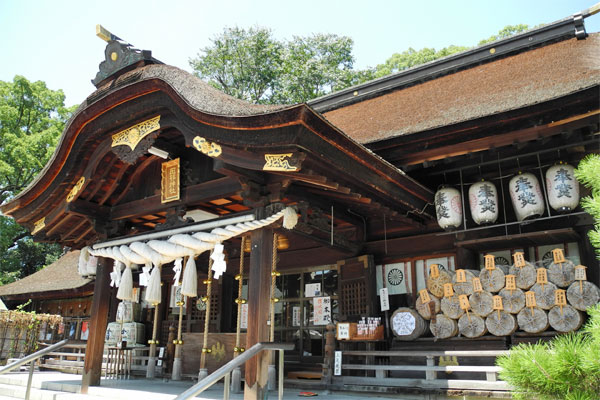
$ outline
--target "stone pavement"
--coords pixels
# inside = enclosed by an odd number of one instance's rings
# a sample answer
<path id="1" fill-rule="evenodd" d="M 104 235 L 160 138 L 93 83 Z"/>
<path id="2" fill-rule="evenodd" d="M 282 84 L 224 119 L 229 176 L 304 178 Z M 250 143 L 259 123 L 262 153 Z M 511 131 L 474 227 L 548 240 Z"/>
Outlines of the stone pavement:
<path id="1" fill-rule="evenodd" d="M 190 387 L 194 383 L 190 381 L 170 381 L 159 379 L 133 379 L 125 380 L 103 379 L 100 387 L 90 387 L 87 395 L 79 395 L 81 380 L 80 375 L 51 372 L 35 372 L 32 387 L 39 393 L 47 391 L 53 391 L 52 400 L 92 400 L 101 398 L 115 400 L 170 400 Z M 391 398 L 407 400 L 422 400 L 428 397 L 405 395 L 383 396 L 361 393 L 330 393 L 326 391 L 310 391 L 318 394 L 313 399 L 325 398 L 329 400 L 357 400 L 361 398 L 378 399 L 382 400 Z M 0 376 L 0 386 L 6 385 L 25 386 L 27 381 L 27 373 L 16 373 Z M 223 384 L 217 384 L 210 389 L 198 395 L 196 399 L 217 400 L 223 399 Z M 300 393 L 309 390 L 294 388 L 284 389 L 284 399 L 301 399 Z M 233 400 L 243 400 L 243 393 L 233 394 L 229 397 Z M 277 391 L 269 392 L 269 399 L 277 399 Z M 0 400 L 4 400 L 7 393 L 0 393 Z M 40 394 L 39 398 L 49 398 Z"/>

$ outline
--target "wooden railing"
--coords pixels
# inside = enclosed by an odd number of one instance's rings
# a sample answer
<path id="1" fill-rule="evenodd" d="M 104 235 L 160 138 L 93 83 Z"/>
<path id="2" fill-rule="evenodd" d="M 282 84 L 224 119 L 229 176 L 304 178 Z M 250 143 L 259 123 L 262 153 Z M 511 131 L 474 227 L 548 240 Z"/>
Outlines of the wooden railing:
<path id="1" fill-rule="evenodd" d="M 501 368 L 494 365 L 469 365 L 463 363 L 464 358 L 483 357 L 496 357 L 509 351 L 489 351 L 346 351 L 342 352 L 341 376 L 333 376 L 332 383 L 337 386 L 349 387 L 358 385 L 371 386 L 406 387 L 429 389 L 497 390 L 503 391 L 511 389 L 506 382 L 498 380 L 498 373 Z M 469 373 L 469 379 L 462 379 L 442 378 L 437 375 L 441 372 L 445 373 L 464 372 Z M 410 359 L 410 362 L 416 363 L 414 359 L 425 361 L 425 365 L 411 365 L 399 363 L 404 359 Z M 343 362 L 350 357 L 357 358 L 364 358 L 365 362 L 360 364 Z M 462 365 L 435 365 L 436 357 L 440 358 L 445 363 Z M 413 375 L 424 374 L 421 378 L 408 377 L 401 377 L 402 373 Z"/>
<path id="2" fill-rule="evenodd" d="M 62 370 L 69 370 L 80 374 L 83 370 L 85 355 L 86 344 L 68 344 L 60 351 L 48 353 L 44 358 L 41 366 L 42 368 Z M 149 357 L 149 346 L 132 348 L 132 355 L 130 368 L 131 374 L 136 375 L 145 376 Z M 108 365 L 112 364 L 114 360 L 111 359 L 109 363 L 107 348 L 103 355 L 102 369 L 104 375 Z M 159 358 L 161 366 L 157 366 L 157 376 L 160 376 L 165 366 L 164 362 Z"/>

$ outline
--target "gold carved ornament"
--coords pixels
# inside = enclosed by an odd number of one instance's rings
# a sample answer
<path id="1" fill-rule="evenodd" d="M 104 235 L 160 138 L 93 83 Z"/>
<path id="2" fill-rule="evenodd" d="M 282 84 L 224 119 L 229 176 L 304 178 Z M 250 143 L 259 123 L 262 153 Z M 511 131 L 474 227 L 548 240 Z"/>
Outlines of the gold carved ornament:
<path id="1" fill-rule="evenodd" d="M 39 221 L 34 222 L 34 227 L 32 231 L 31 230 L 31 234 L 35 234 L 42 230 L 45 226 L 45 217 L 42 218 L 38 220 Z"/>
<path id="2" fill-rule="evenodd" d="M 220 145 L 216 143 L 207 141 L 204 137 L 196 136 L 193 140 L 193 145 L 196 150 L 210 157 L 215 158 L 219 157 L 222 153 L 222 149 Z"/>
<path id="3" fill-rule="evenodd" d="M 269 171 L 282 171 L 293 172 L 298 170 L 297 166 L 290 165 L 290 159 L 294 153 L 287 153 L 283 154 L 265 154 L 265 163 L 262 170 Z"/>
<path id="4" fill-rule="evenodd" d="M 81 189 L 86 180 L 84 176 L 82 176 L 69 193 L 66 199 L 67 202 L 69 203 L 73 201 L 75 197 Z"/>
<path id="5" fill-rule="evenodd" d="M 162 163 L 161 168 L 161 203 L 165 203 L 178 200 L 180 199 L 180 159 L 179 158 Z"/>
<path id="6" fill-rule="evenodd" d="M 149 134 L 159 129 L 160 129 L 160 115 L 137 124 L 131 127 L 112 135 L 112 147 L 123 145 L 127 145 L 133 151 L 140 141 Z"/>

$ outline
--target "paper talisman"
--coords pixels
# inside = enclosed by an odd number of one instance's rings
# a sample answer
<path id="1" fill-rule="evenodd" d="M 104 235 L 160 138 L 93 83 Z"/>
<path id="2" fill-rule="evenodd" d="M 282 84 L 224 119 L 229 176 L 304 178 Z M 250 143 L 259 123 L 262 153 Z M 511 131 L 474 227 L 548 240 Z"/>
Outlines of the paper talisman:
<path id="1" fill-rule="evenodd" d="M 575 267 L 575 280 L 583 281 L 587 280 L 586 273 L 586 267 L 582 265 L 579 265 Z"/>
<path id="2" fill-rule="evenodd" d="M 498 295 L 494 295 L 496 296 L 493 296 L 493 307 L 492 305 L 493 310 L 496 310 L 498 314 L 498 320 L 500 320 L 500 312 L 503 311 L 504 307 L 503 309 L 502 297 Z"/>
<path id="3" fill-rule="evenodd" d="M 482 292 L 483 290 L 481 282 L 479 278 L 478 277 L 474 277 L 472 280 L 472 281 L 474 292 Z"/>
<path id="4" fill-rule="evenodd" d="M 524 257 L 524 253 L 522 252 L 515 252 L 513 255 L 514 262 L 514 266 L 517 267 L 524 267 L 526 264 Z"/>
<path id="5" fill-rule="evenodd" d="M 485 264 L 485 269 L 488 270 L 494 270 L 495 268 L 495 257 L 492 255 L 486 255 L 484 256 Z"/>
<path id="6" fill-rule="evenodd" d="M 454 296 L 454 292 L 453 288 L 452 283 L 448 283 L 444 284 L 444 297 L 450 297 Z"/>
<path id="7" fill-rule="evenodd" d="M 563 250 L 559 248 L 552 250 L 553 258 L 555 264 L 558 264 L 566 262 Z"/>
<path id="8" fill-rule="evenodd" d="M 464 269 L 459 269 L 457 270 L 456 271 L 456 282 L 459 283 L 466 283 L 466 273 Z"/>
<path id="9" fill-rule="evenodd" d="M 466 311 L 467 310 L 471 308 L 470 305 L 467 295 L 459 295 L 459 300 L 460 308 Z"/>
<path id="10" fill-rule="evenodd" d="M 505 276 L 506 282 L 505 288 L 510 291 L 512 291 L 516 290 L 516 279 L 515 275 L 510 275 L 510 274 Z"/>
<path id="11" fill-rule="evenodd" d="M 555 290 L 555 305 L 562 307 L 567 305 L 566 293 L 565 290 L 560 289 L 556 289 L 558 290 Z"/>
<path id="12" fill-rule="evenodd" d="M 433 278 L 438 278 L 439 276 L 439 269 L 438 264 L 434 264 L 430 265 L 430 277 Z"/>
<path id="13" fill-rule="evenodd" d="M 431 300 L 431 299 L 427 290 L 428 289 L 423 289 L 419 291 L 419 294 L 421 301 L 422 304 L 426 304 L 430 302 Z"/>
<path id="14" fill-rule="evenodd" d="M 526 306 L 527 307 L 531 309 L 531 314 L 533 317 L 534 313 L 534 309 L 533 308 L 537 306 L 537 305 L 535 297 L 535 292 L 531 291 L 525 292 Z"/>
<path id="15" fill-rule="evenodd" d="M 547 270 L 546 268 L 538 268 L 536 272 L 537 283 L 541 285 L 547 284 L 548 283 Z"/>

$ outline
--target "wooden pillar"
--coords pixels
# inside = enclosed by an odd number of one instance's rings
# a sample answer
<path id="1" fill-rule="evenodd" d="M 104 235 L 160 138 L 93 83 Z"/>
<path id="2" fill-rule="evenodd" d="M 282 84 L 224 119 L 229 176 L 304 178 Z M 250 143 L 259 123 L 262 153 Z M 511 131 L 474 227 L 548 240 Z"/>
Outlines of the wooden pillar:
<path id="1" fill-rule="evenodd" d="M 269 315 L 270 300 L 273 233 L 272 229 L 264 228 L 251 232 L 251 251 L 248 284 L 248 322 L 246 350 L 258 342 L 269 342 L 270 329 L 267 323 Z M 265 398 L 267 393 L 268 369 L 270 358 L 269 352 L 261 352 L 245 364 L 245 377 L 244 400 L 261 400 Z"/>
<path id="2" fill-rule="evenodd" d="M 81 393 L 86 394 L 89 386 L 99 386 L 100 384 L 102 362 L 105 338 L 105 334 L 107 325 L 110 301 L 110 272 L 113 264 L 112 260 L 100 257 L 98 263 L 94 291 L 91 308 L 90 330 L 86 348 L 86 353 L 84 363 L 84 368 L 82 378 Z"/>

